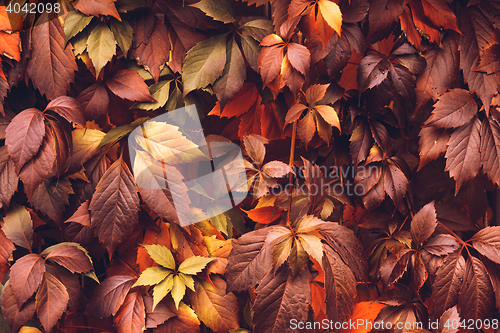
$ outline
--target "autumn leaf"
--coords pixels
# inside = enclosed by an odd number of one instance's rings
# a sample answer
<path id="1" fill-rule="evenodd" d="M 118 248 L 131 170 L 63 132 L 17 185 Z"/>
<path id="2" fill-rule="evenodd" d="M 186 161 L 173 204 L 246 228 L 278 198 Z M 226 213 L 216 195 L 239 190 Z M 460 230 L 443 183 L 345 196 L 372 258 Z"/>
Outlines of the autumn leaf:
<path id="1" fill-rule="evenodd" d="M 141 332 L 145 326 L 145 308 L 143 299 L 142 295 L 138 292 L 134 292 L 127 295 L 122 305 L 113 319 L 114 323 L 120 332 Z"/>
<path id="2" fill-rule="evenodd" d="M 18 302 L 20 308 L 33 294 L 38 288 L 44 276 L 45 268 L 45 260 L 37 254 L 28 254 L 17 260 L 15 264 L 12 266 L 10 278 L 12 290 Z"/>
<path id="3" fill-rule="evenodd" d="M 101 15 L 107 15 L 112 16 L 119 20 L 121 20 L 116 8 L 115 3 L 116 0 L 93 0 L 81 3 L 80 2 L 75 5 L 75 8 L 88 16 L 92 15 L 98 17 Z"/>
<path id="4" fill-rule="evenodd" d="M 95 289 L 87 306 L 86 311 L 89 314 L 96 317 L 108 317 L 112 315 L 115 315 L 124 302 L 129 290 L 133 283 L 134 279 L 133 277 L 121 275 L 117 275 L 107 278 L 100 284 Z"/>
<path id="5" fill-rule="evenodd" d="M 413 241 L 420 247 L 433 233 L 437 225 L 436 214 L 434 206 L 434 202 L 431 202 L 418 211 L 413 218 L 411 224 L 411 232 Z"/>
<path id="6" fill-rule="evenodd" d="M 48 272 L 44 272 L 43 279 L 36 295 L 36 305 L 37 315 L 46 331 L 51 331 L 52 327 L 55 325 L 66 309 L 69 299 L 68 293 L 64 285 L 53 275 Z"/>
<path id="7" fill-rule="evenodd" d="M 1 303 L 2 313 L 4 317 L 12 331 L 16 331 L 29 320 L 31 319 L 35 313 L 35 301 L 32 299 L 27 301 L 24 305 L 20 306 L 18 305 L 18 301 L 15 296 L 9 283 L 4 288 L 2 294 L 2 301 Z"/>
<path id="8" fill-rule="evenodd" d="M 203 0 L 191 5 L 191 6 L 199 9 L 209 16 L 216 20 L 220 21 L 224 23 L 230 23 L 235 21 L 235 15 L 230 3 L 226 0 L 219 1 L 215 0 Z"/>
<path id="9" fill-rule="evenodd" d="M 157 102 L 151 95 L 147 87 L 147 86 L 137 72 L 130 70 L 123 69 L 115 72 L 113 74 L 110 78 L 106 80 L 106 84 L 109 89 L 116 95 L 121 98 L 133 101 L 146 102 Z"/>
<path id="10" fill-rule="evenodd" d="M 432 114 L 425 123 L 426 126 L 433 126 L 443 128 L 455 128 L 464 125 L 470 121 L 477 112 L 477 105 L 472 95 L 468 91 L 461 89 L 454 89 L 442 95 L 434 105 L 434 109 Z"/>
<path id="11" fill-rule="evenodd" d="M 133 230 L 138 221 L 139 199 L 137 192 L 137 188 L 132 175 L 128 167 L 122 159 L 118 159 L 104 174 L 97 186 L 89 207 L 91 214 L 91 225 L 96 231 L 100 241 L 105 244 L 106 249 L 111 256 L 116 246 L 124 240 Z M 111 201 L 114 204 L 110 205 Z"/>

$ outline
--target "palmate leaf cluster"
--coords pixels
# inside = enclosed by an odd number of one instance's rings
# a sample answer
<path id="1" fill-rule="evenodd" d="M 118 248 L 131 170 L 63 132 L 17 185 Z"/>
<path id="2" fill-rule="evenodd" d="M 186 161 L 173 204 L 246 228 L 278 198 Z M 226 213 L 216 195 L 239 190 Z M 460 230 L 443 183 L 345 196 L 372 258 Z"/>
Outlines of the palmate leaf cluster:
<path id="1" fill-rule="evenodd" d="M 292 332 L 291 321 L 339 323 L 358 320 L 398 324 L 425 323 L 423 328 L 407 332 L 457 332 L 450 324 L 498 324 L 500 308 L 500 228 L 495 193 L 500 185 L 500 4 L 490 0 L 82 0 L 75 2 L 61 1 L 61 13 L 13 13 L 0 6 L 0 331 L 5 332 Z M 237 192 L 250 188 L 250 195 L 235 208 L 208 219 L 192 200 L 213 199 L 216 195 L 201 186 L 190 188 L 182 181 L 200 171 L 182 165 L 207 157 L 198 132 L 153 119 L 185 106 L 189 118 L 200 118 L 207 143 L 216 145 L 232 142 L 241 146 L 247 178 L 234 185 Z M 134 138 L 140 150 L 129 149 L 128 135 L 140 127 L 150 135 Z M 203 216 L 198 224 L 180 227 L 181 216 Z M 210 156 L 212 164 L 227 162 L 224 152 L 214 150 Z M 438 319 L 440 327 L 425 327 Z"/>

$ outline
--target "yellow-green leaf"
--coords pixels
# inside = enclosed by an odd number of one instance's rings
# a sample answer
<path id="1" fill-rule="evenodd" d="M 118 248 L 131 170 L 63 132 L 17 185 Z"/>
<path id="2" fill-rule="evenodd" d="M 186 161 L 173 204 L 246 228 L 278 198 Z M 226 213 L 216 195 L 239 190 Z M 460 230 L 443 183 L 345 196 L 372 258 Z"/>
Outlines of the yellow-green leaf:
<path id="1" fill-rule="evenodd" d="M 304 234 L 300 234 L 299 233 L 298 238 L 302 246 L 307 253 L 312 257 L 321 265 L 322 265 L 323 250 L 323 246 L 321 242 L 321 239 L 314 235 Z"/>
<path id="2" fill-rule="evenodd" d="M 87 48 L 90 59 L 91 59 L 96 71 L 96 76 L 98 76 L 101 70 L 112 58 L 115 54 L 116 50 L 116 41 L 114 38 L 113 34 L 106 24 L 99 22 L 94 28 L 90 34 L 87 43 Z"/>
<path id="3" fill-rule="evenodd" d="M 169 93 L 171 80 L 166 81 L 162 81 L 152 85 L 149 87 L 149 91 L 152 96 L 157 102 L 143 102 L 134 104 L 132 107 L 133 108 L 141 109 L 150 111 L 151 110 L 155 110 L 164 106 L 167 102 L 169 97 Z"/>
<path id="4" fill-rule="evenodd" d="M 185 291 L 186 287 L 179 276 L 180 275 L 176 275 L 173 279 L 173 286 L 172 288 L 171 295 L 174 301 L 176 308 L 178 309 L 180 301 L 182 300 L 185 294 Z"/>
<path id="5" fill-rule="evenodd" d="M 170 250 L 166 247 L 162 245 L 156 244 L 150 245 L 141 245 L 146 249 L 148 253 L 155 262 L 174 271 L 175 267 L 175 261 L 173 256 Z"/>
<path id="6" fill-rule="evenodd" d="M 166 277 L 163 281 L 156 285 L 153 289 L 153 310 L 154 310 L 157 304 L 172 290 L 173 284 L 173 279 L 174 275 L 172 274 Z"/>
<path id="7" fill-rule="evenodd" d="M 181 263 L 178 269 L 178 271 L 183 273 L 185 274 L 194 275 L 200 272 L 205 268 L 207 264 L 213 260 L 213 258 L 209 258 L 198 256 L 194 256 L 188 258 Z"/>
<path id="8" fill-rule="evenodd" d="M 212 83 L 222 74 L 226 61 L 226 42 L 227 32 L 226 34 L 218 35 L 205 40 L 197 44 L 187 52 L 182 69 L 183 74 L 184 92 L 184 96 L 191 91 L 196 89 L 203 88 Z"/>
<path id="9" fill-rule="evenodd" d="M 195 7 L 203 11 L 207 15 L 218 21 L 225 23 L 230 23 L 236 21 L 235 14 L 230 4 L 227 0 L 201 0 L 201 1 L 190 6 Z"/>
<path id="10" fill-rule="evenodd" d="M 170 274 L 172 274 L 172 271 L 163 267 L 150 267 L 143 271 L 137 280 L 132 287 L 148 285 L 155 285 L 161 282 Z"/>
<path id="11" fill-rule="evenodd" d="M 124 20 L 120 21 L 110 16 L 110 27 L 114 37 L 118 45 L 123 52 L 126 57 L 129 49 L 132 44 L 133 36 L 133 30 L 129 23 Z"/>
<path id="12" fill-rule="evenodd" d="M 194 279 L 189 275 L 183 274 L 184 273 L 179 273 L 178 275 L 183 284 L 187 287 L 193 291 L 195 291 L 194 283 Z"/>
<path id="13" fill-rule="evenodd" d="M 65 43 L 67 43 L 71 38 L 75 36 L 79 33 L 90 23 L 94 16 L 88 16 L 81 13 L 75 10 L 71 10 L 65 17 L 64 23 Z"/>

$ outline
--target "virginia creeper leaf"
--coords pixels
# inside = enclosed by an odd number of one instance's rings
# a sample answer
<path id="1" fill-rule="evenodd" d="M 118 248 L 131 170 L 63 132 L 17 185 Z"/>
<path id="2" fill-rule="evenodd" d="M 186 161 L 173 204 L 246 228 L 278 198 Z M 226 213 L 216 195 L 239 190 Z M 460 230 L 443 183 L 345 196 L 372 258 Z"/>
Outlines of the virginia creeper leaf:
<path id="1" fill-rule="evenodd" d="M 477 105 L 472 95 L 467 90 L 459 89 L 452 89 L 452 90 L 442 95 L 434 105 L 434 109 L 432 114 L 425 123 L 426 126 L 434 126 L 444 128 L 454 128 L 459 127 L 469 122 L 477 112 Z"/>
<path id="2" fill-rule="evenodd" d="M 142 332 L 145 325 L 145 308 L 143 299 L 142 295 L 138 292 L 134 292 L 127 295 L 122 305 L 113 319 L 115 325 L 120 332 Z"/>
<path id="3" fill-rule="evenodd" d="M 207 15 L 218 21 L 225 23 L 230 23 L 236 21 L 234 12 L 232 8 L 230 3 L 226 0 L 202 0 L 190 6 L 195 7 L 203 11 Z"/>
<path id="4" fill-rule="evenodd" d="M 66 309 L 69 301 L 69 295 L 64 285 L 53 275 L 46 271 L 43 276 L 43 280 L 39 289 L 36 295 L 36 305 L 37 315 L 45 331 L 50 332 L 53 326 L 55 325 Z"/>
<path id="5" fill-rule="evenodd" d="M 116 8 L 115 3 L 116 0 L 89 0 L 91 1 L 78 2 L 75 6 L 76 9 L 85 14 L 89 16 L 92 15 L 98 17 L 101 15 L 107 15 L 112 16 L 117 19 L 121 20 Z"/>
<path id="6" fill-rule="evenodd" d="M 123 303 L 129 290 L 131 287 L 135 279 L 133 277 L 122 275 L 116 275 L 114 276 L 108 277 L 100 284 L 95 289 L 92 294 L 86 309 L 87 313 L 95 317 L 108 317 L 115 314 L 119 309 Z"/>
<path id="7" fill-rule="evenodd" d="M 413 218 L 411 224 L 411 232 L 413 241 L 420 247 L 432 234 L 437 226 L 436 213 L 434 206 L 434 201 L 421 208 Z"/>
<path id="8" fill-rule="evenodd" d="M 45 268 L 45 260 L 37 254 L 27 254 L 16 261 L 12 267 L 11 267 L 10 282 L 12 290 L 18 302 L 19 307 L 31 297 L 41 283 L 44 276 Z"/>
<path id="9" fill-rule="evenodd" d="M 33 224 L 29 213 L 25 207 L 17 205 L 12 205 L 4 218 L 4 223 L 2 229 L 6 236 L 15 244 L 24 248 L 31 250 L 33 239 Z"/>
<path id="10" fill-rule="evenodd" d="M 116 41 L 111 31 L 105 23 L 99 22 L 92 30 L 87 41 L 87 46 L 88 54 L 95 68 L 96 72 L 96 77 L 98 77 L 100 72 L 104 67 L 111 59 L 115 55 L 116 49 Z"/>
<path id="11" fill-rule="evenodd" d="M 133 101 L 146 102 L 156 102 L 154 98 L 151 95 L 146 84 L 137 72 L 131 70 L 123 69 L 124 70 L 119 70 L 113 73 L 111 77 L 106 81 L 106 84 L 111 91 L 116 95 L 121 98 Z"/>

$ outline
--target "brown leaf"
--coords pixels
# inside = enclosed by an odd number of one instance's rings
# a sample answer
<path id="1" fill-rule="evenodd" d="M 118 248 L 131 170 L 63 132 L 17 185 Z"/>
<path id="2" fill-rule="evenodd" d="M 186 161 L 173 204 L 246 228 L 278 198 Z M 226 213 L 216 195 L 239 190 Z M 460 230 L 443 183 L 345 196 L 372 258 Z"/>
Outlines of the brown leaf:
<path id="1" fill-rule="evenodd" d="M 115 0 L 90 0 L 88 1 L 78 2 L 75 6 L 76 9 L 88 16 L 92 15 L 98 17 L 101 15 L 107 15 L 112 16 L 121 21 L 119 14 L 115 6 Z"/>
<path id="2" fill-rule="evenodd" d="M 30 250 L 31 251 L 33 239 L 33 223 L 30 215 L 26 208 L 22 206 L 16 205 L 12 205 L 4 218 L 4 223 L 2 229 L 6 236 L 15 244 Z"/>
<path id="3" fill-rule="evenodd" d="M 112 75 L 107 81 L 106 79 L 106 84 L 111 91 L 116 95 L 121 98 L 133 101 L 144 102 L 157 102 L 151 95 L 148 89 L 148 87 L 140 76 L 136 71 L 125 69 L 114 71 Z"/>
<path id="4" fill-rule="evenodd" d="M 243 235 L 238 239 L 233 241 L 233 247 L 227 260 L 229 260 L 226 273 L 227 285 L 227 291 L 242 291 L 254 286 L 261 281 L 272 268 L 271 254 L 272 250 L 272 246 L 264 246 L 265 241 L 270 230 L 267 228 L 247 233 Z"/>
<path id="5" fill-rule="evenodd" d="M 477 105 L 469 91 L 461 89 L 453 89 L 439 97 L 438 101 L 434 105 L 434 109 L 431 116 L 427 120 L 425 123 L 426 126 L 434 126 L 444 128 L 454 128 L 459 127 L 469 122 L 476 114 L 478 110 Z"/>
<path id="6" fill-rule="evenodd" d="M 39 185 L 44 181 L 49 178 L 53 170 L 54 164 L 56 157 L 56 153 L 54 149 L 54 140 L 52 135 L 46 126 L 46 133 L 43 139 L 43 142 L 38 153 L 27 162 L 20 170 L 19 177 L 23 182 L 25 191 L 29 199 L 30 199 Z"/>
<path id="7" fill-rule="evenodd" d="M 85 124 L 85 119 L 79 102 L 75 98 L 67 96 L 60 96 L 51 101 L 46 107 L 44 111 L 50 110 L 55 112 L 70 122 L 84 126 Z"/>
<path id="8" fill-rule="evenodd" d="M 46 118 L 46 122 L 48 123 L 48 128 L 52 134 L 54 141 L 56 154 L 55 169 L 55 176 L 59 177 L 64 174 L 67 169 L 68 156 L 69 156 L 72 143 L 72 137 L 70 131 L 71 125 L 65 123 L 61 121 L 57 121 L 52 119 L 52 115 Z"/>
<path id="9" fill-rule="evenodd" d="M 122 305 L 113 319 L 113 321 L 118 331 L 119 332 L 142 333 L 145 326 L 145 308 L 142 295 L 138 292 L 134 292 L 127 295 Z"/>
<path id="10" fill-rule="evenodd" d="M 473 70 L 475 71 L 486 72 L 486 74 L 492 74 L 500 71 L 500 44 L 493 44 L 492 46 L 486 49 L 481 57 L 480 61 L 477 67 Z"/>
<path id="11" fill-rule="evenodd" d="M 75 310 L 79 310 L 80 287 L 80 276 L 76 274 L 73 274 L 64 268 L 60 267 L 56 265 L 51 265 L 51 267 L 54 271 L 56 278 L 60 280 L 63 284 L 68 292 L 69 298 L 68 304 L 71 309 Z"/>
<path id="12" fill-rule="evenodd" d="M 195 292 L 189 291 L 189 299 L 199 319 L 212 330 L 218 332 L 228 332 L 239 327 L 238 320 L 238 304 L 236 296 L 231 293 L 226 293 L 226 282 L 216 275 L 211 278 L 213 285 L 205 281 L 195 282 Z"/>
<path id="13" fill-rule="evenodd" d="M 494 291 L 485 267 L 481 261 L 475 257 L 470 256 L 467 262 L 462 286 L 459 292 L 458 301 L 458 309 L 461 315 L 465 319 L 482 319 L 491 318 L 494 312 Z"/>
<path id="14" fill-rule="evenodd" d="M 412 256 L 413 252 L 411 249 L 405 248 L 395 254 L 390 254 L 386 259 L 381 262 L 380 267 L 380 275 L 383 282 L 388 286 L 393 284 L 400 279 L 407 270 L 410 257 Z"/>
<path id="15" fill-rule="evenodd" d="M 257 136 L 251 135 L 249 136 L 244 136 L 243 138 L 243 142 L 245 149 L 246 154 L 256 163 L 260 164 L 259 165 L 263 163 L 265 157 L 266 151 L 264 144 Z"/>
<path id="16" fill-rule="evenodd" d="M 344 262 L 340 256 L 329 246 L 323 245 L 324 252 L 323 261 L 323 265 L 325 272 L 326 307 L 328 319 L 332 320 L 336 322 L 341 322 L 347 320 L 352 313 L 354 305 L 356 302 L 357 293 L 356 288 L 356 280 L 351 270 Z"/>
<path id="17" fill-rule="evenodd" d="M 3 282 L 4 275 L 9 271 L 10 267 L 8 264 L 8 261 L 10 256 L 15 249 L 15 247 L 11 240 L 6 236 L 2 229 L 0 229 L 0 278 Z"/>
<path id="18" fill-rule="evenodd" d="M 383 0 L 381 1 L 376 1 L 371 4 L 369 11 L 369 19 L 368 17 L 370 35 L 372 35 L 378 31 L 386 27 L 392 23 L 402 14 L 404 7 L 404 1 L 398 0 Z"/>
<path id="19" fill-rule="evenodd" d="M 187 332 L 200 333 L 200 322 L 192 308 L 182 302 L 181 302 L 177 310 L 172 300 L 167 303 L 168 308 L 177 315 L 175 317 L 171 318 L 164 324 L 158 326 L 158 329 L 154 330 L 155 333 L 170 333 Z"/>
<path id="20" fill-rule="evenodd" d="M 437 225 L 437 219 L 436 212 L 434 206 L 434 202 L 430 202 L 423 207 L 416 213 L 411 222 L 411 232 L 412 238 L 418 248 L 422 246 L 425 241 L 431 236 L 435 229 Z"/>
<path id="21" fill-rule="evenodd" d="M 451 204 L 443 203 L 438 203 L 435 205 L 438 220 L 449 228 L 455 231 L 463 231 L 478 230 L 471 222 L 467 214 Z"/>
<path id="22" fill-rule="evenodd" d="M 445 170 L 450 172 L 450 176 L 454 178 L 456 182 L 456 188 L 455 193 L 456 195 L 462 185 L 473 178 L 477 175 L 481 167 L 480 160 L 480 132 L 481 124 L 479 119 L 476 118 L 467 124 L 455 130 L 451 136 L 445 156 L 447 160 Z"/>
<path id="23" fill-rule="evenodd" d="M 46 332 L 50 332 L 53 326 L 55 325 L 66 309 L 69 299 L 68 293 L 64 285 L 53 275 L 46 271 L 43 276 L 44 278 L 40 287 L 36 295 L 36 304 L 37 316 Z"/>
<path id="24" fill-rule="evenodd" d="M 490 118 L 486 118 L 482 120 L 481 135 L 481 144 L 480 148 L 481 154 L 481 162 L 485 173 L 492 182 L 498 186 L 500 186 L 500 127 L 496 121 Z"/>
<path id="25" fill-rule="evenodd" d="M 310 111 L 306 113 L 305 117 L 301 119 L 298 125 L 297 130 L 298 135 L 305 144 L 307 146 L 312 139 L 316 130 L 316 126 L 314 117 L 312 112 Z"/>
<path id="26" fill-rule="evenodd" d="M 18 305 L 20 306 L 29 299 L 38 288 L 43 278 L 45 270 L 45 260 L 37 254 L 27 254 L 16 261 L 12 267 L 11 267 L 10 282 L 12 290 L 18 301 Z"/>
<path id="27" fill-rule="evenodd" d="M 38 109 L 30 108 L 22 112 L 14 117 L 6 129 L 6 138 L 5 143 L 13 161 L 16 167 L 17 172 L 37 153 L 43 141 L 45 130 L 44 119 L 43 115 Z"/>
<path id="28" fill-rule="evenodd" d="M 456 253 L 452 253 L 446 257 L 442 265 L 438 268 L 432 288 L 432 293 L 431 300 L 437 315 L 443 314 L 445 310 L 457 304 L 459 297 L 459 292 L 462 287 L 463 281 L 465 277 L 466 263 L 462 255 Z"/>
<path id="29" fill-rule="evenodd" d="M 428 273 L 421 255 L 420 252 L 413 254 L 410 259 L 410 263 L 412 268 L 411 283 L 413 290 L 418 291 L 424 284 L 428 277 Z"/>
<path id="30" fill-rule="evenodd" d="M 496 226 L 494 227 L 487 227 L 481 230 L 472 237 L 473 243 L 474 248 L 483 255 L 489 259 L 500 265 L 500 227 Z"/>
<path id="31" fill-rule="evenodd" d="M 372 145 L 372 136 L 370 132 L 369 125 L 363 121 L 356 127 L 351 135 L 350 140 L 350 149 L 351 155 L 356 165 L 365 160 L 369 153 L 370 149 Z"/>
<path id="32" fill-rule="evenodd" d="M 24 325 L 27 321 L 31 319 L 35 313 L 35 301 L 32 299 L 26 302 L 23 306 L 19 307 L 18 302 L 13 292 L 10 284 L 7 284 L 3 290 L 2 295 L 2 301 L 1 303 L 2 313 L 4 317 L 13 332 L 17 332 L 20 327 Z"/>
<path id="33" fill-rule="evenodd" d="M 311 300 L 311 293 L 309 283 L 310 275 L 309 270 L 305 269 L 298 275 L 294 278 L 285 266 L 275 274 L 269 272 L 259 285 L 256 290 L 257 297 L 253 305 L 254 316 L 252 322 L 255 326 L 255 330 L 259 332 L 292 332 L 290 325 L 290 320 L 295 319 L 299 322 L 307 320 L 309 307 Z M 293 313 L 287 309 L 294 308 Z"/>
<path id="34" fill-rule="evenodd" d="M 305 75 L 309 68 L 310 60 L 310 53 L 308 49 L 304 46 L 296 43 L 289 43 L 287 46 L 287 55 L 290 62 L 293 67 L 302 74 Z"/>
<path id="35" fill-rule="evenodd" d="M 95 119 L 107 113 L 109 101 L 108 93 L 106 89 L 102 83 L 97 82 L 81 92 L 77 98 L 82 108 L 85 119 Z"/>
<path id="36" fill-rule="evenodd" d="M 145 69 L 149 71 L 157 83 L 162 69 L 169 58 L 170 47 L 167 28 L 158 17 L 155 16 L 153 29 L 147 41 L 130 50 L 130 56 L 136 59 L 139 64 L 143 65 Z"/>
<path id="37" fill-rule="evenodd" d="M 424 13 L 427 18 L 437 27 L 441 27 L 445 29 L 450 29 L 454 30 L 459 33 L 460 33 L 457 26 L 457 19 L 454 14 L 450 9 L 447 3 L 443 0 L 422 0 L 422 4 Z"/>
<path id="38" fill-rule="evenodd" d="M 2 146 L 4 147 L 0 147 L 0 182 L 3 186 L 0 186 L 0 208 L 5 208 L 9 207 L 10 201 L 17 189 L 19 179 L 15 170 L 15 165 L 8 153 L 7 146 Z"/>
<path id="39" fill-rule="evenodd" d="M 100 241 L 104 244 L 111 257 L 117 245 L 123 241 L 126 237 L 132 233 L 133 229 L 138 222 L 139 200 L 137 189 L 134 179 L 126 163 L 121 158 L 114 162 L 111 166 L 104 174 L 98 184 L 95 192 L 90 203 L 91 219 L 92 227 L 95 229 Z"/>
<path id="40" fill-rule="evenodd" d="M 178 315 L 173 311 L 163 302 L 158 303 L 153 312 L 153 305 L 153 297 L 149 296 L 144 296 L 144 301 L 146 312 L 146 319 L 145 324 L 146 328 L 155 328 L 162 324 L 169 319 Z"/>
<path id="41" fill-rule="evenodd" d="M 419 134 L 419 148 L 420 160 L 419 164 L 418 169 L 419 170 L 429 162 L 436 159 L 441 155 L 445 153 L 447 148 L 447 144 L 452 133 L 450 130 L 436 128 L 434 127 L 422 127 Z"/>
<path id="42" fill-rule="evenodd" d="M 259 72 L 261 75 L 264 85 L 268 84 L 277 77 L 280 73 L 282 63 L 284 55 L 284 51 L 283 47 L 279 46 L 272 46 L 270 47 L 263 47 L 259 53 L 258 62 Z"/>
<path id="43" fill-rule="evenodd" d="M 41 16 L 39 20 L 33 29 L 32 34 L 32 47 L 31 56 L 28 62 L 27 72 L 35 87 L 50 100 L 62 95 L 66 95 L 66 91 L 70 89 L 70 85 L 74 80 L 74 72 L 77 68 L 74 56 L 70 46 L 66 47 L 63 28 L 59 20 L 48 20 L 48 16 Z"/>
<path id="44" fill-rule="evenodd" d="M 440 234 L 433 237 L 428 240 L 423 248 L 430 253 L 436 256 L 441 256 L 446 255 L 455 251 L 460 247 L 459 243 L 457 242 L 454 236 L 447 234 Z"/>
<path id="45" fill-rule="evenodd" d="M 108 317 L 112 315 L 115 315 L 123 303 L 130 288 L 135 281 L 134 277 L 123 275 L 116 275 L 114 276 L 108 277 L 100 284 L 94 290 L 91 296 L 88 304 L 86 310 L 87 313 L 95 317 Z"/>
<path id="46" fill-rule="evenodd" d="M 404 197 L 405 197 L 409 182 L 405 175 L 400 167 L 400 159 L 398 162 L 398 157 L 394 157 L 389 159 L 387 164 L 384 167 L 383 179 L 384 189 L 388 196 L 392 199 L 396 206 L 396 207 L 400 205 Z"/>
<path id="47" fill-rule="evenodd" d="M 458 78 L 459 72 L 459 59 L 458 44 L 454 36 L 449 33 L 445 33 L 442 42 L 443 48 L 433 48 L 423 54 L 427 62 L 427 65 L 424 71 L 417 79 L 415 92 L 417 101 L 415 109 L 415 113 L 431 99 L 435 100 L 444 93 L 455 83 Z"/>
<path id="48" fill-rule="evenodd" d="M 378 54 L 371 54 L 364 57 L 361 61 L 358 68 L 357 83 L 358 81 L 358 90 L 363 93 L 365 90 L 370 89 L 382 83 L 386 78 L 389 71 L 390 63 L 388 59 L 384 55 L 376 53 Z"/>
<path id="49" fill-rule="evenodd" d="M 76 246 L 70 245 L 62 245 L 50 251 L 45 258 L 46 260 L 50 260 L 66 268 L 72 273 L 84 273 L 88 272 L 93 269 L 92 264 L 86 253 L 85 253 L 80 249 Z"/>
<path id="50" fill-rule="evenodd" d="M 62 178 L 52 178 L 43 182 L 38 186 L 30 199 L 30 202 L 35 209 L 51 218 L 59 225 L 61 225 L 63 221 L 63 215 L 65 208 L 69 203 L 68 199 L 70 194 L 74 194 L 69 180 Z"/>
<path id="51" fill-rule="evenodd" d="M 267 163 L 262 167 L 262 172 L 263 172 L 267 175 L 273 178 L 280 178 L 294 171 L 286 164 L 282 162 L 278 161 L 271 161 Z"/>

